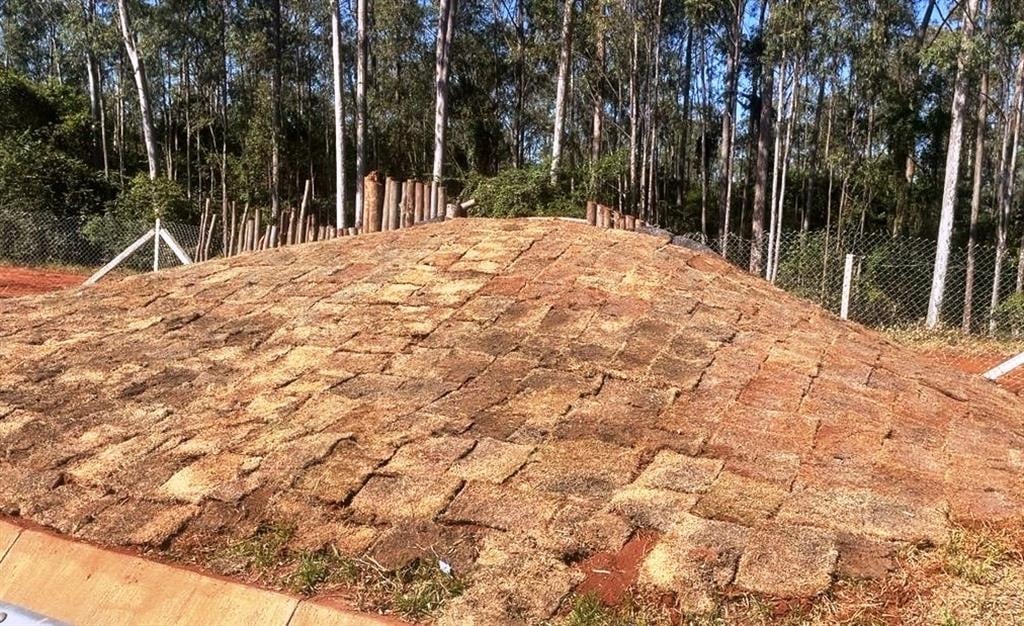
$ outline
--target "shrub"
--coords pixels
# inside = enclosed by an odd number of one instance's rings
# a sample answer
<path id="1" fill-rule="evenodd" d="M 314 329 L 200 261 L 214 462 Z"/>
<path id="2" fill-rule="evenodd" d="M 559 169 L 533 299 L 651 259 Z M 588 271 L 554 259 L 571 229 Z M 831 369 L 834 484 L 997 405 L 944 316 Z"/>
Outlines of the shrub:
<path id="1" fill-rule="evenodd" d="M 996 318 L 997 328 L 1003 332 L 1012 334 L 1018 336 L 1024 333 L 1024 293 L 1015 293 L 1001 303 L 996 310 Z"/>
<path id="2" fill-rule="evenodd" d="M 492 177 L 473 175 L 466 181 L 462 197 L 476 199 L 476 206 L 470 211 L 473 216 L 508 218 L 532 216 L 568 216 L 579 217 L 583 215 L 585 199 L 569 190 L 567 183 L 551 184 L 548 166 L 542 164 L 519 168 L 509 168 Z"/>
<path id="3" fill-rule="evenodd" d="M 145 174 L 140 174 L 131 180 L 128 187 L 112 202 L 105 213 L 88 219 L 83 230 L 86 239 L 99 248 L 105 258 L 118 253 L 153 226 L 154 219 L 158 217 L 167 221 L 187 223 L 191 221 L 190 204 L 178 184 L 171 180 L 159 178 L 151 181 Z"/>

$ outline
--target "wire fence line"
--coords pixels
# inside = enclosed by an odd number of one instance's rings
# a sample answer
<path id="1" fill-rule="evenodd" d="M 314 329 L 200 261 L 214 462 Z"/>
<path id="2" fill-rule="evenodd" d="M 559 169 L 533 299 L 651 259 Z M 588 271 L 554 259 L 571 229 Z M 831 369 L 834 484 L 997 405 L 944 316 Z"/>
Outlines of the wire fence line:
<path id="1" fill-rule="evenodd" d="M 155 225 L 147 220 L 116 220 L 107 216 L 97 216 L 90 218 L 62 218 L 25 212 L 0 211 L 0 264 L 37 267 L 70 267 L 91 269 L 100 268 Z M 194 256 L 199 238 L 199 225 L 161 221 L 161 229 L 168 231 L 188 254 Z M 151 271 L 153 262 L 153 245 L 149 243 L 127 258 L 119 267 L 125 271 Z M 165 242 L 160 241 L 160 267 L 170 267 L 181 264 Z M 220 255 L 220 240 L 211 243 L 217 248 L 211 255 Z"/>
<path id="2" fill-rule="evenodd" d="M 1005 253 L 1000 274 L 998 294 L 993 298 L 997 252 L 994 246 L 974 246 L 973 288 L 969 286 L 968 253 L 966 246 L 952 249 L 940 329 L 932 330 L 924 327 L 935 255 L 935 243 L 926 239 L 893 238 L 883 233 L 860 235 L 855 232 L 816 231 L 782 233 L 775 284 L 839 315 L 842 302 L 845 258 L 851 254 L 854 260 L 848 318 L 930 351 L 944 359 L 984 371 L 1005 358 L 1024 351 L 1024 294 L 1016 293 L 1018 255 Z M 101 267 L 154 225 L 146 220 L 124 221 L 102 216 L 83 219 L 0 211 L 0 264 L 41 267 L 64 266 L 91 269 Z M 199 225 L 161 221 L 161 228 L 166 229 L 190 255 L 194 255 L 201 239 Z M 723 256 L 739 267 L 749 271 L 753 247 L 751 241 L 731 233 Z M 148 243 L 126 260 L 121 267 L 132 272 L 152 269 L 153 246 Z M 721 255 L 723 241 L 696 233 L 683 233 Z M 164 242 L 160 242 L 160 267 L 171 267 L 181 263 Z M 215 236 L 210 243 L 209 259 L 223 255 L 221 239 Z M 1024 388 L 1024 367 L 1013 373 Z M 760 258 L 767 259 L 767 237 Z"/>
<path id="3" fill-rule="evenodd" d="M 974 245 L 973 272 L 969 270 L 969 254 L 966 245 L 951 250 L 940 327 L 931 330 L 925 326 L 935 258 L 935 241 L 915 238 L 894 238 L 885 233 L 865 234 L 829 231 L 782 233 L 775 284 L 840 315 L 842 303 L 846 255 L 854 255 L 848 318 L 878 330 L 966 370 L 983 372 L 1016 353 L 1024 352 L 1024 294 L 1017 292 L 1018 255 L 1006 252 L 996 281 L 997 249 L 993 246 Z M 688 233 L 684 236 L 699 241 L 717 253 L 736 265 L 749 272 L 753 241 L 731 234 L 725 246 L 720 238 L 709 238 L 699 233 Z M 1015 387 L 1024 389 L 1024 367 L 1008 375 Z M 761 258 L 767 259 L 767 240 Z"/>

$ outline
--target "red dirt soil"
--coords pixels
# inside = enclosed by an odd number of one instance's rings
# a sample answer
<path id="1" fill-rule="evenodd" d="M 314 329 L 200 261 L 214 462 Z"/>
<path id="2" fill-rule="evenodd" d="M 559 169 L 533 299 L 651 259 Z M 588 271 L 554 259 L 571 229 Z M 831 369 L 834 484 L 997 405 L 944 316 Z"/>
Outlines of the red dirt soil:
<path id="1" fill-rule="evenodd" d="M 0 266 L 0 298 L 39 294 L 79 285 L 88 277 L 84 275 L 70 272 L 66 272 L 7 266 Z"/>
<path id="2" fill-rule="evenodd" d="M 580 595 L 593 595 L 606 605 L 614 606 L 620 604 L 637 581 L 642 563 L 656 543 L 660 533 L 642 529 L 617 552 L 606 551 L 595 553 L 581 563 L 580 568 L 586 577 L 575 590 Z"/>
<path id="3" fill-rule="evenodd" d="M 951 366 L 971 374 L 982 374 L 1015 355 L 1002 353 L 958 353 L 955 348 L 940 348 L 921 348 L 917 350 Z M 1024 368 L 1019 368 L 1003 376 L 997 381 L 1000 386 L 1018 395 L 1024 395 Z"/>

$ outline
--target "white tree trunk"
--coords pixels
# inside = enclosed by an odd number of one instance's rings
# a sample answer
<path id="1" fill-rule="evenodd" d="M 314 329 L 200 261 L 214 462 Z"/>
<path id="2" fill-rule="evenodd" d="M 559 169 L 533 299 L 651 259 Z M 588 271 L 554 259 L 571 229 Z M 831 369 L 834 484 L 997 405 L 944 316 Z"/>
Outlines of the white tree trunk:
<path id="1" fill-rule="evenodd" d="M 1005 122 L 996 183 L 997 191 L 997 246 L 989 313 L 989 330 L 993 333 L 996 329 L 996 320 L 995 315 L 1001 295 L 1001 278 L 1003 265 L 1007 252 L 1008 233 L 1010 212 L 1009 208 L 1013 187 L 1013 180 L 1009 173 L 1015 169 L 1015 161 L 1019 139 L 1020 115 L 1021 100 L 1024 88 L 1024 54 L 1017 65 L 1016 77 L 1007 97 L 1008 109 Z"/>
<path id="2" fill-rule="evenodd" d="M 443 171 L 446 129 L 448 108 L 448 75 L 450 47 L 454 32 L 455 0 L 440 0 L 436 47 L 435 80 L 436 90 L 434 136 L 434 149 L 430 199 L 430 218 L 439 216 L 445 208 L 438 206 L 438 188 L 443 179 Z"/>
<path id="3" fill-rule="evenodd" d="M 556 183 L 562 152 L 562 141 L 566 104 L 567 87 L 571 61 L 574 0 L 565 0 L 563 8 L 563 18 L 559 59 L 554 116 L 554 125 L 552 141 L 552 154 L 550 166 L 550 174 L 552 183 Z"/>
<path id="4" fill-rule="evenodd" d="M 146 149 L 150 180 L 157 178 L 158 160 L 155 134 L 153 126 L 149 94 L 148 82 L 143 61 L 139 55 L 134 35 L 131 30 L 129 18 L 124 0 L 118 0 L 118 13 L 123 42 L 133 68 L 138 94 L 142 125 L 143 137 Z"/>
<path id="5" fill-rule="evenodd" d="M 932 284 L 926 320 L 926 327 L 935 328 L 939 323 L 945 292 L 945 288 L 956 203 L 956 196 L 960 165 L 964 109 L 966 97 L 966 85 L 967 45 L 972 38 L 979 0 L 968 0 L 962 28 L 961 44 L 952 108 L 952 115 L 947 153 L 941 211 Z"/>
<path id="6" fill-rule="evenodd" d="M 964 307 L 961 323 L 962 330 L 965 334 L 970 333 L 972 324 L 973 301 L 976 258 L 976 230 L 980 212 L 984 157 L 984 141 L 987 118 L 988 77 L 983 71 L 979 93 L 979 101 L 976 120 L 971 207 L 971 214 L 969 226 L 969 236 L 967 250 L 967 265 L 966 269 Z"/>
<path id="7" fill-rule="evenodd" d="M 356 165 L 355 228 L 361 228 L 363 219 L 364 180 L 366 172 L 365 153 L 366 109 L 366 94 L 367 50 L 366 32 L 367 18 L 367 0 L 357 0 L 357 43 L 356 110 Z"/>
<path id="8" fill-rule="evenodd" d="M 334 114 L 335 173 L 336 179 L 336 199 L 335 203 L 336 217 L 335 225 L 339 232 L 347 226 L 344 208 L 346 185 L 344 166 L 344 110 L 343 87 L 343 71 L 341 55 L 341 46 L 340 3 L 336 0 L 331 0 L 330 5 L 331 16 Z"/>
<path id="9" fill-rule="evenodd" d="M 772 275 L 773 258 L 775 247 L 775 241 L 778 235 L 778 226 L 776 222 L 776 204 L 778 200 L 779 175 L 780 169 L 783 113 L 784 109 L 784 89 L 786 58 L 786 51 L 783 49 L 777 84 L 775 109 L 776 115 L 772 173 L 771 200 L 769 212 L 769 227 L 766 265 L 765 270 L 765 278 L 770 280 Z"/>

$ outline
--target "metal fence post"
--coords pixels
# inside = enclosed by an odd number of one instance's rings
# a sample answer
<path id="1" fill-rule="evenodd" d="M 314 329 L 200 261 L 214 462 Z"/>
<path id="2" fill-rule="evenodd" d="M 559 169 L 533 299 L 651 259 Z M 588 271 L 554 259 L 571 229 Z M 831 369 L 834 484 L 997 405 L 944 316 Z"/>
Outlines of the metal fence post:
<path id="1" fill-rule="evenodd" d="M 153 265 L 153 271 L 156 272 L 159 268 L 159 251 L 161 238 L 160 236 L 161 230 L 160 223 L 160 219 L 156 218 L 154 230 L 154 242 Z"/>
<path id="2" fill-rule="evenodd" d="M 844 320 L 848 320 L 852 285 L 854 258 L 854 254 L 847 254 L 845 258 L 845 263 L 841 306 L 840 319 Z"/>

